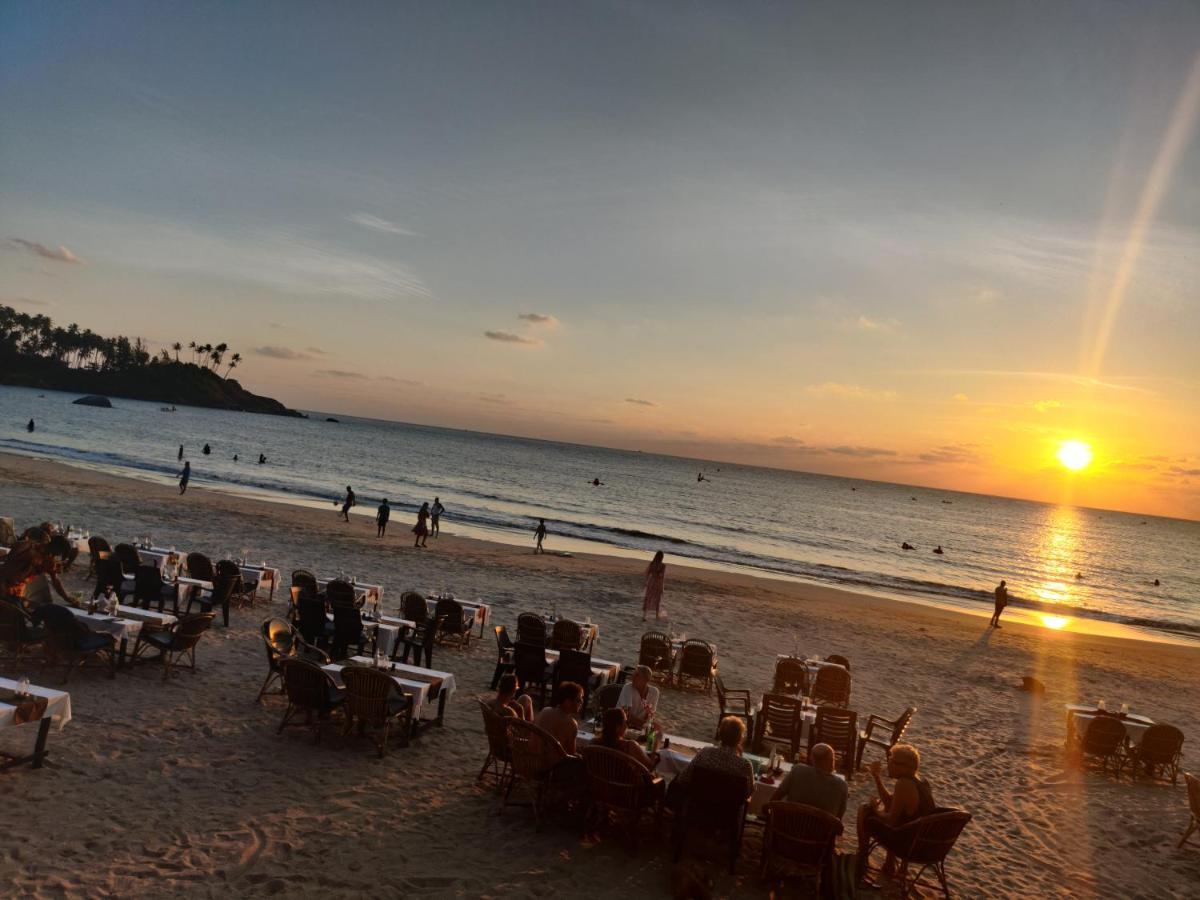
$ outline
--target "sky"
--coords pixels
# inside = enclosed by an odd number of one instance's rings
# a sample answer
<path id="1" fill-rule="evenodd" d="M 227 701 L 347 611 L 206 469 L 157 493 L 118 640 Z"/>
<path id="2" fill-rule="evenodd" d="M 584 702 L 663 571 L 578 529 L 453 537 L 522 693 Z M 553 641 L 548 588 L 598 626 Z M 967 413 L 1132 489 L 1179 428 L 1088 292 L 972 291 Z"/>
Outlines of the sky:
<path id="1" fill-rule="evenodd" d="M 1200 519 L 1200 146 L 1200 6 L 1194 3 L 514 3 L 6 3 L 0 6 L 0 302 L 152 344 L 226 342 L 245 357 L 234 378 L 297 407 Z M 1054 459 L 1063 440 L 1090 444 L 1094 462 L 1074 475 Z"/>

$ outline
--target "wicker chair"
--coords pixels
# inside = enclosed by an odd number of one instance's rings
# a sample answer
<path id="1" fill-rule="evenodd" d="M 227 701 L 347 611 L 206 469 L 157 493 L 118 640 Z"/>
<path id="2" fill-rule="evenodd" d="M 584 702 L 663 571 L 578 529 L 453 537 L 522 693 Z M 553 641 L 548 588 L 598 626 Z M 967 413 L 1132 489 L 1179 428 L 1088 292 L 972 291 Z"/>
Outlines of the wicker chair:
<path id="1" fill-rule="evenodd" d="M 272 618 L 262 622 L 261 633 L 267 654 L 269 670 L 256 700 L 260 701 L 263 695 L 274 681 L 279 681 L 281 693 L 283 690 L 280 663 L 283 659 L 295 657 L 306 658 L 324 664 L 329 662 L 328 656 L 321 650 L 304 642 L 298 630 L 288 621 L 278 618 Z"/>
<path id="2" fill-rule="evenodd" d="M 774 693 L 799 697 L 807 694 L 809 689 L 809 672 L 803 660 L 793 657 L 785 657 L 777 660 L 775 668 L 773 687 Z"/>
<path id="3" fill-rule="evenodd" d="M 132 576 L 141 562 L 140 556 L 137 550 L 133 545 L 126 543 L 118 543 L 113 550 L 112 553 L 119 561 L 126 576 Z"/>
<path id="4" fill-rule="evenodd" d="M 762 707 L 756 718 L 756 730 L 753 743 L 756 753 L 761 753 L 768 743 L 786 745 L 788 760 L 795 759 L 799 750 L 802 733 L 802 702 L 794 697 L 771 693 L 763 695 Z"/>
<path id="5" fill-rule="evenodd" d="M 754 717 L 755 709 L 749 689 L 728 689 L 718 674 L 714 679 L 719 707 L 718 727 L 721 720 L 732 715 L 745 721 L 747 734 L 754 735 Z"/>
<path id="6" fill-rule="evenodd" d="M 646 632 L 641 639 L 639 653 L 638 664 L 648 666 L 654 675 L 662 676 L 668 686 L 672 683 L 674 675 L 675 657 L 669 636 L 660 632 Z"/>
<path id="7" fill-rule="evenodd" d="M 407 747 L 413 728 L 413 696 L 403 692 L 388 672 L 366 666 L 348 665 L 340 671 L 345 687 L 344 700 L 345 722 L 342 734 L 349 734 L 354 724 L 358 723 L 360 734 L 370 727 L 376 731 L 375 741 L 379 757 L 386 755 L 389 733 L 393 724 L 400 724 L 401 745 Z"/>
<path id="8" fill-rule="evenodd" d="M 767 803 L 762 810 L 766 821 L 763 837 L 762 854 L 762 879 L 773 885 L 788 877 L 802 877 L 814 880 L 813 896 L 821 896 L 820 885 L 822 871 L 831 865 L 837 840 L 844 830 L 841 820 L 825 811 L 804 804 L 777 801 Z"/>
<path id="9" fill-rule="evenodd" d="M 703 686 L 706 693 L 711 693 L 713 679 L 717 672 L 716 649 L 706 641 L 692 639 L 684 642 L 679 652 L 679 669 L 676 678 L 676 686 L 684 690 L 688 679 L 699 681 Z"/>
<path id="10" fill-rule="evenodd" d="M 1177 728 L 1168 724 L 1155 724 L 1146 731 L 1139 743 L 1128 750 L 1128 757 L 1132 776 L 1136 778 L 1140 766 L 1150 777 L 1163 777 L 1170 776 L 1172 784 L 1177 784 L 1184 734 Z"/>
<path id="11" fill-rule="evenodd" d="M 547 642 L 546 629 L 546 624 L 542 617 L 533 613 L 523 613 L 518 616 L 517 625 L 518 643 L 524 643 L 537 644 L 545 647 Z"/>
<path id="12" fill-rule="evenodd" d="M 486 776 L 496 777 L 498 792 L 503 793 L 511 773 L 511 755 L 508 724 L 513 719 L 498 714 L 483 701 L 477 698 L 481 711 L 488 743 L 488 753 L 476 781 L 481 783 Z"/>
<path id="13" fill-rule="evenodd" d="M 514 646 L 508 634 L 506 626 L 496 625 L 494 629 L 498 654 L 496 666 L 490 686 L 491 689 L 496 690 L 500 677 L 507 672 L 512 672 L 514 668 L 513 656 L 514 652 Z"/>
<path id="14" fill-rule="evenodd" d="M 1200 828 L 1200 780 L 1189 773 L 1184 773 L 1185 781 L 1187 785 L 1189 808 L 1191 818 L 1177 846 L 1181 848 L 1187 843 L 1192 834 Z"/>
<path id="15" fill-rule="evenodd" d="M 848 671 L 850 671 L 850 664 L 848 659 L 844 656 L 836 654 L 826 656 L 826 662 L 844 667 Z"/>
<path id="16" fill-rule="evenodd" d="M 133 653 L 134 661 L 142 659 L 146 649 L 159 651 L 152 659 L 161 660 L 163 664 L 163 679 L 167 680 L 181 657 L 188 657 L 190 671 L 195 672 L 195 650 L 197 644 L 205 632 L 209 630 L 214 618 L 214 613 L 185 616 L 168 628 L 150 633 L 139 632 Z"/>
<path id="17" fill-rule="evenodd" d="M 1099 758 L 1102 762 L 1102 771 L 1107 772 L 1110 763 L 1114 766 L 1115 772 L 1119 777 L 1124 760 L 1124 750 L 1126 742 L 1126 732 L 1122 723 L 1115 717 L 1104 715 L 1097 715 L 1088 724 L 1083 734 L 1078 736 L 1076 749 L 1084 758 L 1088 757 Z"/>
<path id="18" fill-rule="evenodd" d="M 656 812 L 656 821 L 660 823 L 664 780 L 647 770 L 640 762 L 620 751 L 597 745 L 589 745 L 582 749 L 581 754 L 586 765 L 594 820 L 614 821 L 621 827 L 632 846 L 636 828 L 645 810 L 653 808 Z"/>
<path id="19" fill-rule="evenodd" d="M 673 861 L 678 862 L 685 846 L 688 834 L 696 829 L 709 834 L 724 832 L 729 838 L 729 872 L 734 873 L 740 855 L 748 805 L 746 781 L 744 777 L 719 770 L 696 766 L 692 770 L 682 808 L 676 817 L 672 832 Z"/>
<path id="20" fill-rule="evenodd" d="M 314 731 L 314 742 L 320 742 L 321 725 L 333 712 L 344 704 L 344 691 L 336 687 L 329 675 L 318 664 L 294 657 L 281 660 L 279 664 L 288 705 L 277 731 L 281 733 L 291 723 L 291 719 L 300 712 L 305 712 L 305 725 Z"/>
<path id="21" fill-rule="evenodd" d="M 311 571 L 304 569 L 298 569 L 293 571 L 291 578 L 291 587 L 299 589 L 302 596 L 306 595 L 311 597 L 315 597 L 320 594 L 320 590 L 316 577 Z"/>
<path id="22" fill-rule="evenodd" d="M 859 734 L 859 739 L 855 762 L 855 770 L 861 769 L 863 753 L 868 745 L 879 747 L 884 751 L 885 755 L 890 753 L 891 748 L 900 742 L 917 708 L 909 706 L 902 715 L 895 720 L 888 720 L 873 714 L 869 716 L 866 729 Z M 885 738 L 875 736 L 875 730 L 878 726 L 885 730 Z"/>
<path id="23" fill-rule="evenodd" d="M 205 554 L 198 552 L 191 552 L 186 555 L 186 566 L 189 577 L 203 581 L 214 582 L 216 578 L 216 573 L 210 558 Z"/>
<path id="24" fill-rule="evenodd" d="M 554 625 L 550 641 L 550 648 L 557 650 L 580 650 L 583 642 L 583 634 L 581 626 L 577 623 L 568 619 L 560 619 Z"/>
<path id="25" fill-rule="evenodd" d="M 51 664 L 65 662 L 67 668 L 63 682 L 67 684 L 75 668 L 83 666 L 89 658 L 96 658 L 107 663 L 110 678 L 115 677 L 117 655 L 115 638 L 110 634 L 93 633 L 64 606 L 53 604 L 46 604 L 36 609 L 31 618 L 35 626 L 42 625 L 48 660 Z"/>
<path id="26" fill-rule="evenodd" d="M 48 635 L 35 627 L 29 614 L 17 604 L 0 598 L 0 646 L 5 646 L 9 648 L 14 666 L 19 670 L 23 657 L 38 655 L 29 651 L 40 650 L 43 656 L 46 651 L 45 643 Z"/>
<path id="27" fill-rule="evenodd" d="M 96 565 L 101 553 L 111 553 L 112 549 L 109 543 L 104 537 L 94 536 L 89 538 L 87 542 L 89 553 L 89 567 L 85 577 L 93 577 L 96 573 Z"/>
<path id="28" fill-rule="evenodd" d="M 465 616 L 461 603 L 453 599 L 444 598 L 437 600 L 435 616 L 443 620 L 438 638 L 440 643 L 452 643 L 461 648 L 469 647 L 474 621 Z"/>
<path id="29" fill-rule="evenodd" d="M 553 672 L 547 664 L 544 645 L 518 641 L 514 650 L 514 661 L 515 673 L 522 692 L 530 695 L 539 707 L 544 704 L 547 690 L 553 678 Z"/>
<path id="30" fill-rule="evenodd" d="M 504 792 L 503 806 L 508 806 L 515 786 L 520 782 L 528 784 L 534 792 L 532 803 L 536 822 L 540 825 L 541 818 L 557 791 L 552 772 L 568 755 L 559 742 L 550 734 L 533 724 L 514 718 L 508 723 L 511 775 Z"/>
<path id="31" fill-rule="evenodd" d="M 400 617 L 413 622 L 419 627 L 425 623 L 428 617 L 428 610 L 426 600 L 420 593 L 408 591 L 401 594 Z"/>
<path id="32" fill-rule="evenodd" d="M 848 706 L 851 693 L 851 676 L 847 669 L 837 665 L 824 665 L 818 671 L 812 685 L 812 700 L 819 705 L 830 705 L 842 707 Z"/>
<path id="33" fill-rule="evenodd" d="M 240 566 L 231 560 L 220 560 L 216 565 L 216 576 L 220 579 L 229 579 L 233 585 L 230 598 L 232 604 L 238 608 L 242 608 L 253 605 L 257 588 L 257 584 L 248 587 L 242 576 Z"/>
<path id="34" fill-rule="evenodd" d="M 941 808 L 929 815 L 918 818 L 899 828 L 888 830 L 883 836 L 869 840 L 862 866 L 866 866 L 872 851 L 879 845 L 889 852 L 899 861 L 898 875 L 901 887 L 901 897 L 907 898 L 927 869 L 932 869 L 947 900 L 951 897 L 945 872 L 945 860 L 963 830 L 972 818 L 970 813 L 958 809 Z M 914 867 L 919 867 L 910 881 L 910 870 Z"/>
<path id="35" fill-rule="evenodd" d="M 807 750 L 811 751 L 812 747 L 819 743 L 826 743 L 836 751 L 844 772 L 849 775 L 853 772 L 856 760 L 857 726 L 857 713 L 835 707 L 818 707 L 815 721 L 809 731 Z"/>

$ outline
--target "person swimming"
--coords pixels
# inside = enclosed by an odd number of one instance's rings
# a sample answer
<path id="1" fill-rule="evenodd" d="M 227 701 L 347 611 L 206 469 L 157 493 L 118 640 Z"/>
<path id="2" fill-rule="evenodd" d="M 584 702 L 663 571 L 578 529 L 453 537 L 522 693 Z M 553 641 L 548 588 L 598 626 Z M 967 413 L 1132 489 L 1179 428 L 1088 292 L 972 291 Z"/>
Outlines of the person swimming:
<path id="1" fill-rule="evenodd" d="M 940 544 L 931 552 L 938 555 L 943 555 L 944 551 Z"/>
<path id="2" fill-rule="evenodd" d="M 598 479 L 599 478 L 594 478 L 591 483 L 594 486 L 602 486 L 605 484 Z"/>
<path id="3" fill-rule="evenodd" d="M 901 546 L 902 546 L 902 550 L 915 550 L 916 548 L 912 545 L 907 542 L 903 542 Z"/>
<path id="4" fill-rule="evenodd" d="M 260 454 L 258 461 L 259 465 L 265 464 L 267 460 L 264 454 L 260 453 Z"/>
<path id="5" fill-rule="evenodd" d="M 177 459 L 181 461 L 183 460 L 184 446 L 180 445 L 178 450 Z"/>
<path id="6" fill-rule="evenodd" d="M 202 449 L 202 453 L 205 455 L 211 455 L 211 447 L 207 442 Z"/>

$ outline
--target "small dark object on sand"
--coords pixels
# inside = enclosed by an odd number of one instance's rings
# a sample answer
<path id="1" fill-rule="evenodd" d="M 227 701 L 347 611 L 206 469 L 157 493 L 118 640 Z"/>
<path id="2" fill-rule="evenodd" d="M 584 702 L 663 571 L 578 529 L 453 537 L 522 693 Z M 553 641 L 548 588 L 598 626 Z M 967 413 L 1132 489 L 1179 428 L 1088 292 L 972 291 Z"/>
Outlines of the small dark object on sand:
<path id="1" fill-rule="evenodd" d="M 328 417 L 324 420 L 327 422 L 334 423 L 340 423 L 340 420 L 334 417 Z"/>
<path id="2" fill-rule="evenodd" d="M 1044 695 L 1046 688 L 1045 684 L 1036 678 L 1029 676 L 1024 676 L 1020 688 L 1021 691 L 1037 695 Z"/>

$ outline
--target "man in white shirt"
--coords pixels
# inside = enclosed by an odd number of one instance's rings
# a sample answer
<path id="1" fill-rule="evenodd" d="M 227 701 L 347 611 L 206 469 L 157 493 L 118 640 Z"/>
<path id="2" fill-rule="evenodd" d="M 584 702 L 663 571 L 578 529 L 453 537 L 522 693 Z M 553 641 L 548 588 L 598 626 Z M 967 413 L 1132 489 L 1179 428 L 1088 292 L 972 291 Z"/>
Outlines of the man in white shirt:
<path id="1" fill-rule="evenodd" d="M 630 728 L 641 729 L 654 714 L 658 704 L 660 694 L 659 689 L 651 684 L 652 671 L 646 666 L 638 666 L 629 682 L 624 685 L 617 702 L 617 706 L 625 710 Z"/>

